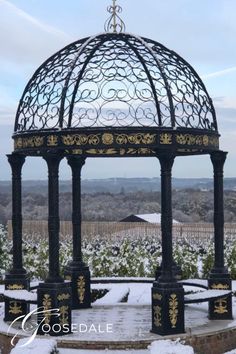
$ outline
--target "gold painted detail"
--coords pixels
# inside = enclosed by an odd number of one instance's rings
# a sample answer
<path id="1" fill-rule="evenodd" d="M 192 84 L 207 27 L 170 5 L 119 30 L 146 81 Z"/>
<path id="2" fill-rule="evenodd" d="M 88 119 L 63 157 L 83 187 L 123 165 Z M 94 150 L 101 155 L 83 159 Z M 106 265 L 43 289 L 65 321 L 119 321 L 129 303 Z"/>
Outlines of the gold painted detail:
<path id="1" fill-rule="evenodd" d="M 47 146 L 57 146 L 58 144 L 58 137 L 55 135 L 49 135 L 47 138 Z"/>
<path id="2" fill-rule="evenodd" d="M 85 277 L 83 276 L 79 276 L 77 283 L 78 288 L 77 288 L 79 300 L 80 303 L 83 303 L 84 302 L 85 290 Z"/>
<path id="3" fill-rule="evenodd" d="M 20 290 L 24 289 L 24 286 L 21 284 L 9 284 L 7 287 L 8 290 Z"/>
<path id="4" fill-rule="evenodd" d="M 72 135 L 68 135 L 62 136 L 62 140 L 63 144 L 69 146 L 73 145 L 77 145 L 79 146 L 89 144 L 94 145 L 98 145 L 100 142 L 100 134 L 92 134 L 88 135 L 82 134 L 74 134 Z"/>
<path id="5" fill-rule="evenodd" d="M 102 136 L 102 140 L 103 144 L 108 145 L 112 144 L 114 140 L 114 138 L 112 134 L 110 133 L 104 133 Z"/>
<path id="6" fill-rule="evenodd" d="M 59 308 L 60 316 L 60 324 L 63 325 L 68 324 L 68 311 L 69 307 L 67 306 L 62 306 Z"/>
<path id="7" fill-rule="evenodd" d="M 50 309 L 51 309 L 52 305 L 52 300 L 49 294 L 44 294 L 44 295 L 43 299 L 42 304 L 44 308 L 44 311 L 46 311 Z M 51 314 L 50 312 L 45 312 L 44 317 L 45 315 L 45 324 L 49 324 L 50 320 Z"/>
<path id="8" fill-rule="evenodd" d="M 176 142 L 181 145 L 189 145 L 208 146 L 210 145 L 218 147 L 219 141 L 218 137 L 205 135 L 201 135 L 183 134 L 177 134 L 176 137 Z"/>
<path id="9" fill-rule="evenodd" d="M 172 144 L 172 134 L 168 133 L 163 133 L 161 134 L 160 135 L 160 144 L 168 145 Z"/>
<path id="10" fill-rule="evenodd" d="M 65 279 L 71 281 L 71 275 L 67 275 L 66 274 Z"/>
<path id="11" fill-rule="evenodd" d="M 59 294 L 57 297 L 57 298 L 59 301 L 68 300 L 70 298 L 70 294 L 69 293 L 65 294 L 63 293 L 64 294 Z"/>
<path id="12" fill-rule="evenodd" d="M 171 294 L 169 300 L 169 316 L 172 327 L 172 328 L 176 328 L 177 319 L 178 313 L 178 304 L 177 295 L 175 294 Z"/>
<path id="13" fill-rule="evenodd" d="M 161 301 L 162 299 L 162 295 L 157 293 L 156 293 L 154 294 L 153 295 L 153 299 L 156 300 L 157 300 Z"/>
<path id="14" fill-rule="evenodd" d="M 43 145 L 44 143 L 44 137 L 42 136 L 30 136 L 32 137 L 24 138 L 19 138 L 15 139 L 15 144 L 14 142 L 15 149 L 26 148 L 30 148 L 30 147 L 34 148 L 35 147 L 39 147 Z"/>
<path id="15" fill-rule="evenodd" d="M 89 149 L 84 151 L 85 154 L 94 155 L 118 155 L 122 156 L 127 155 L 152 155 L 154 151 L 148 148 L 137 148 L 139 149 L 130 148 L 126 149 L 124 148 L 118 149 L 110 148 L 108 149 Z"/>
<path id="16" fill-rule="evenodd" d="M 227 298 L 221 298 L 214 301 L 214 313 L 221 314 L 227 313 L 228 312 L 227 307 Z"/>
<path id="17" fill-rule="evenodd" d="M 15 315 L 23 313 L 22 312 L 21 303 L 16 301 L 10 301 L 9 306 L 9 313 L 11 313 Z"/>
<path id="18" fill-rule="evenodd" d="M 218 284 L 215 283 L 211 285 L 211 289 L 222 290 L 227 290 L 229 289 L 229 285 L 227 284 L 218 283 Z"/>
<path id="19" fill-rule="evenodd" d="M 157 305 L 153 307 L 154 313 L 154 323 L 156 327 L 160 327 L 161 325 L 161 307 Z"/>
<path id="20" fill-rule="evenodd" d="M 116 134 L 116 138 L 115 140 L 117 144 L 121 145 L 129 143 L 138 145 L 139 144 L 150 144 L 155 143 L 156 134 L 144 133 L 138 133 L 136 134 Z"/>

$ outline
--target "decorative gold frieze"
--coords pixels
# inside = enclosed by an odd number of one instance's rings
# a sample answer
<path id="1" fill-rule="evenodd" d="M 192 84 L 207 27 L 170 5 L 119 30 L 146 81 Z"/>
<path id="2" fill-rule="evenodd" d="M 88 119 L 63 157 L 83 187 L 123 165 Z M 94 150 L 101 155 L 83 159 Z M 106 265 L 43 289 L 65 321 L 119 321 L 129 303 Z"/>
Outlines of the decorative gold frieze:
<path id="1" fill-rule="evenodd" d="M 62 306 L 59 308 L 60 316 L 60 323 L 62 326 L 66 324 L 68 324 L 68 314 L 69 306 Z"/>
<path id="2" fill-rule="evenodd" d="M 218 284 L 215 283 L 211 285 L 211 289 L 222 290 L 227 290 L 229 289 L 229 285 L 227 284 L 218 283 Z"/>
<path id="3" fill-rule="evenodd" d="M 169 300 L 169 316 L 172 327 L 173 328 L 177 327 L 176 326 L 178 313 L 178 304 L 177 295 L 175 294 L 171 294 Z"/>
<path id="4" fill-rule="evenodd" d="M 83 154 L 83 150 L 81 149 L 73 149 L 72 152 L 72 154 L 81 155 Z"/>
<path id="5" fill-rule="evenodd" d="M 218 137 L 214 136 L 202 135 L 182 134 L 177 134 L 176 137 L 176 142 L 181 145 L 195 145 L 207 147 L 208 146 L 213 146 L 217 147 L 219 145 L 219 141 Z"/>
<path id="6" fill-rule="evenodd" d="M 100 155 L 110 155 L 117 154 L 117 150 L 112 148 L 108 148 L 110 149 L 89 149 L 85 151 L 87 154 Z"/>
<path id="7" fill-rule="evenodd" d="M 102 140 L 103 144 L 108 145 L 112 144 L 114 141 L 114 139 L 113 134 L 109 133 L 104 133 L 102 136 Z"/>
<path id="8" fill-rule="evenodd" d="M 172 143 L 172 134 L 168 133 L 161 133 L 160 136 L 160 144 L 167 145 L 173 144 Z"/>
<path id="9" fill-rule="evenodd" d="M 116 134 L 116 140 L 115 140 L 117 144 L 122 145 L 129 143 L 138 145 L 139 144 L 151 144 L 155 143 L 156 134 L 144 133 L 137 133 L 135 134 Z"/>
<path id="10" fill-rule="evenodd" d="M 8 286 L 7 284 L 7 289 L 10 290 L 20 290 L 24 289 L 24 285 L 22 284 L 9 284 Z"/>
<path id="11" fill-rule="evenodd" d="M 221 298 L 214 301 L 214 313 L 221 314 L 228 313 L 227 306 L 227 298 Z"/>
<path id="12" fill-rule="evenodd" d="M 162 299 L 162 295 L 157 293 L 154 293 L 153 295 L 153 299 L 156 300 L 157 300 L 161 301 Z"/>
<path id="13" fill-rule="evenodd" d="M 11 313 L 15 315 L 23 313 L 22 312 L 22 310 L 21 303 L 16 301 L 10 301 L 9 306 L 9 313 Z"/>
<path id="14" fill-rule="evenodd" d="M 23 142 L 21 137 L 20 137 L 14 140 L 14 149 L 21 149 L 23 146 Z"/>
<path id="15" fill-rule="evenodd" d="M 154 323 L 156 327 L 160 327 L 162 325 L 161 322 L 161 307 L 157 305 L 153 307 L 154 313 Z"/>
<path id="16" fill-rule="evenodd" d="M 42 146 L 44 143 L 44 137 L 42 136 L 30 136 L 32 137 L 23 138 L 19 138 L 15 139 L 15 147 L 16 149 L 21 148 L 28 148 L 32 147 L 33 148 Z"/>
<path id="17" fill-rule="evenodd" d="M 68 300 L 70 298 L 70 294 L 68 293 L 64 294 L 63 292 L 63 294 L 59 294 L 57 297 L 57 298 L 59 301 Z"/>
<path id="18" fill-rule="evenodd" d="M 50 147 L 54 146 L 57 146 L 58 144 L 58 137 L 55 135 L 49 135 L 47 138 L 47 146 L 52 146 Z"/>
<path id="19" fill-rule="evenodd" d="M 83 134 L 75 134 L 71 135 L 68 135 L 62 136 L 62 140 L 63 144 L 68 146 L 75 145 L 79 146 L 89 144 L 94 145 L 98 145 L 100 142 L 100 134 L 91 134 L 87 135 Z"/>
<path id="20" fill-rule="evenodd" d="M 79 276 L 77 283 L 77 288 L 78 286 L 77 290 L 78 292 L 79 302 L 82 303 L 84 302 L 85 290 L 85 277 L 83 276 Z"/>
<path id="21" fill-rule="evenodd" d="M 42 304 L 44 308 L 44 311 L 46 311 L 52 308 L 52 300 L 49 294 L 44 294 L 44 295 L 43 299 Z M 45 318 L 45 324 L 49 324 L 50 320 L 51 314 L 50 312 L 45 312 L 44 316 Z"/>

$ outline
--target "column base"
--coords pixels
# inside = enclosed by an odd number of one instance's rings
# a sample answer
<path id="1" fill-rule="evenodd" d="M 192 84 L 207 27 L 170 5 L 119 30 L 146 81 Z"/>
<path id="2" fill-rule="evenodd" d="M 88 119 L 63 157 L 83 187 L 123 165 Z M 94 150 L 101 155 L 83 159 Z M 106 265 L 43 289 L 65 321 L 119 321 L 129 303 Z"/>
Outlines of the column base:
<path id="1" fill-rule="evenodd" d="M 168 283 L 164 284 L 162 283 L 154 282 L 152 289 L 152 328 L 151 332 L 161 335 L 169 335 L 176 334 L 185 333 L 184 314 L 184 290 L 182 285 L 177 283 Z"/>
<path id="2" fill-rule="evenodd" d="M 46 311 L 43 313 L 39 314 L 37 319 L 39 327 L 37 333 L 42 335 L 46 334 L 52 336 L 60 336 L 65 335 L 71 333 L 71 289 L 70 284 L 66 283 L 40 283 L 38 289 L 37 293 L 38 299 L 38 305 L 39 311 Z M 51 313 L 50 310 L 53 309 L 57 309 L 59 314 L 56 314 L 56 310 Z"/>
<path id="3" fill-rule="evenodd" d="M 182 278 L 182 271 L 181 267 L 174 262 L 173 263 L 172 270 L 173 274 L 176 279 L 177 280 L 181 280 Z M 158 278 L 161 276 L 162 272 L 162 266 L 158 266 L 155 273 L 155 280 L 158 281 Z"/>
<path id="4" fill-rule="evenodd" d="M 72 262 L 65 269 L 65 278 L 71 281 L 72 295 L 72 309 L 77 309 L 90 308 L 91 306 L 91 283 L 89 267 L 85 265 L 85 264 L 81 262 L 76 264 Z"/>
<path id="5" fill-rule="evenodd" d="M 231 319 L 233 318 L 232 311 L 232 293 L 227 296 L 219 299 L 209 301 L 208 315 L 209 319 L 214 320 L 226 320 Z M 208 281 L 208 289 L 217 290 L 232 290 L 232 281 L 229 274 L 228 273 L 222 274 L 224 273 L 218 273 L 211 272 Z"/>
<path id="6" fill-rule="evenodd" d="M 30 284 L 30 280 L 29 276 L 26 272 L 25 270 L 17 270 L 15 271 L 13 270 L 11 271 L 5 275 L 5 290 L 28 290 L 29 292 Z M 29 304 L 24 301 L 20 301 L 15 299 L 7 299 L 6 297 L 5 302 L 5 308 L 4 321 L 8 321 L 12 322 L 13 321 L 20 316 L 25 315 L 30 312 L 29 311 Z"/>

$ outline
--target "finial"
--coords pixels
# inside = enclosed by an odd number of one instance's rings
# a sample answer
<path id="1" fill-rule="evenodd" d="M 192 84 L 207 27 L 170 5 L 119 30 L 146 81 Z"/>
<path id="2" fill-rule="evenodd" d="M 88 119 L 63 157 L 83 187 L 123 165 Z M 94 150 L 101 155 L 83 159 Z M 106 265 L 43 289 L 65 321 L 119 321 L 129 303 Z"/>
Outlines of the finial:
<path id="1" fill-rule="evenodd" d="M 119 33 L 125 31 L 125 24 L 118 14 L 122 12 L 122 7 L 116 4 L 116 0 L 112 0 L 113 2 L 113 4 L 112 5 L 107 7 L 107 11 L 112 15 L 106 20 L 104 28 L 106 32 L 110 32 Z"/>

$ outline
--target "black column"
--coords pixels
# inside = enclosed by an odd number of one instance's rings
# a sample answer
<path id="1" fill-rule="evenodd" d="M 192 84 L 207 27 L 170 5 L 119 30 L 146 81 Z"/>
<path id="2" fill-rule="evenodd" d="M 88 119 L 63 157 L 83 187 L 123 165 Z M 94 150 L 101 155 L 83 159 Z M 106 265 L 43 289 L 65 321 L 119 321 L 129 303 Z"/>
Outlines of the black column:
<path id="1" fill-rule="evenodd" d="M 59 165 L 62 158 L 60 155 L 50 155 L 43 157 L 47 163 L 48 169 L 48 225 L 49 247 L 49 273 L 46 282 L 53 283 L 63 282 L 63 278 L 60 276 L 59 255 L 59 231 L 60 227 L 59 212 L 59 180 L 58 176 L 59 170 Z"/>
<path id="2" fill-rule="evenodd" d="M 21 195 L 22 187 L 21 177 L 22 167 L 25 161 L 25 156 L 18 154 L 14 154 L 7 155 L 9 164 L 10 164 L 12 172 L 12 226 L 13 248 L 13 262 L 12 269 L 6 274 L 5 281 L 5 290 L 16 290 L 29 289 L 29 279 L 25 269 L 23 268 L 22 255 L 22 199 Z M 15 318 L 19 316 L 27 313 L 29 308 L 27 304 L 19 301 L 13 301 L 5 300 L 5 321 L 11 321 L 15 319 Z"/>
<path id="3" fill-rule="evenodd" d="M 65 270 L 65 274 L 66 278 L 71 280 L 72 292 L 72 309 L 87 308 L 91 306 L 91 287 L 90 274 L 89 267 L 83 262 L 82 255 L 81 219 L 81 170 L 85 162 L 85 158 L 78 156 L 69 156 L 68 159 L 68 163 L 71 168 L 72 174 L 72 215 L 73 237 L 73 259 L 68 265 Z"/>
<path id="4" fill-rule="evenodd" d="M 231 279 L 227 268 L 224 264 L 224 201 L 223 178 L 223 170 L 225 161 L 227 156 L 227 152 L 221 151 L 216 151 L 211 153 L 210 157 L 212 162 L 214 174 L 214 247 L 215 251 L 214 260 L 214 265 L 209 277 L 208 284 L 209 289 L 222 290 L 231 290 Z M 232 318 L 232 300 L 231 295 L 222 299 L 209 302 L 209 317 L 212 319 L 228 319 Z"/>
<path id="5" fill-rule="evenodd" d="M 70 264 L 71 267 L 79 267 L 84 266 L 82 261 L 82 257 L 81 242 L 82 242 L 81 235 L 81 170 L 85 162 L 85 158 L 79 157 L 75 157 L 71 156 L 73 157 L 68 157 L 68 163 L 71 168 L 72 172 L 72 216 L 73 238 L 73 260 Z"/>
<path id="6" fill-rule="evenodd" d="M 62 326 L 66 324 L 70 329 L 71 323 L 71 290 L 70 283 L 64 283 L 64 279 L 60 276 L 59 253 L 59 231 L 60 227 L 59 212 L 59 180 L 58 175 L 60 162 L 62 158 L 62 154 L 49 154 L 43 157 L 47 163 L 48 169 L 48 225 L 49 247 L 49 273 L 45 283 L 40 283 L 38 289 L 38 307 L 42 308 L 46 311 L 52 309 L 58 309 L 60 316 L 58 317 L 47 312 L 42 323 L 42 315 L 38 315 L 39 330 L 38 331 L 39 334 L 45 334 L 44 330 L 45 326 L 43 325 L 47 325 L 45 330 L 51 335 L 57 336 L 66 334 Z"/>
<path id="7" fill-rule="evenodd" d="M 162 263 L 161 274 L 153 284 L 152 291 L 152 332 L 162 335 L 167 335 L 180 333 L 184 333 L 184 293 L 183 286 L 176 281 L 173 270 L 172 243 L 172 191 L 171 174 L 175 156 L 171 153 L 158 153 L 157 156 L 160 162 L 161 168 L 161 220 L 162 242 Z"/>
<path id="8" fill-rule="evenodd" d="M 173 274 L 172 265 L 173 267 L 172 244 L 172 177 L 171 179 L 172 172 L 172 168 L 174 161 L 174 156 L 169 154 L 163 154 L 158 156 L 160 162 L 161 168 L 161 221 L 162 243 L 162 267 L 161 274 L 158 280 L 160 282 L 168 283 L 171 282 L 175 282 L 176 280 Z"/>

